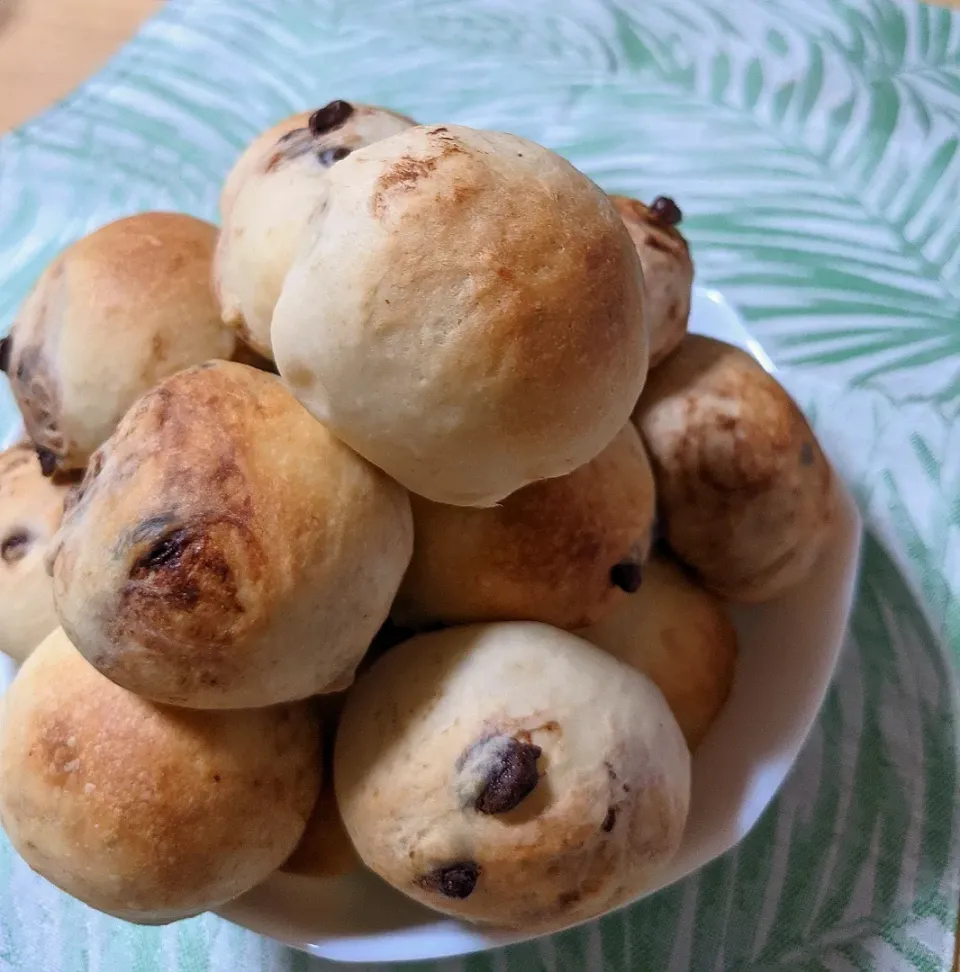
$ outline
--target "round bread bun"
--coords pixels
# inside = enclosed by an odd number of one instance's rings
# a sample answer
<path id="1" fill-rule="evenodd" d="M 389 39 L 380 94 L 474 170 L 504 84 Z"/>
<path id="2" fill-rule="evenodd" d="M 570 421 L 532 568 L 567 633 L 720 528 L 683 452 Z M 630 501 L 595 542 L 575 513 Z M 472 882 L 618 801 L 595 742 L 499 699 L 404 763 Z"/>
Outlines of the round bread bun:
<path id="1" fill-rule="evenodd" d="M 223 188 L 220 203 L 223 225 L 215 262 L 215 283 L 224 321 L 240 330 L 242 337 L 261 354 L 271 359 L 270 321 L 286 275 L 308 227 L 325 203 L 327 170 L 356 149 L 393 135 L 414 124 L 412 119 L 382 108 L 337 100 L 313 112 L 303 112 L 285 119 L 256 138 L 238 159 Z"/>
<path id="2" fill-rule="evenodd" d="M 359 868 L 361 863 L 346 831 L 336 801 L 332 782 L 324 785 L 302 838 L 293 853 L 279 869 L 283 872 L 300 876 L 321 879 L 332 879 L 351 873 Z"/>
<path id="3" fill-rule="evenodd" d="M 691 750 L 695 750 L 723 708 L 732 686 L 738 650 L 737 633 L 723 604 L 718 597 L 693 583 L 677 565 L 660 555 L 656 555 L 645 565 L 642 585 L 637 594 L 620 604 L 604 619 L 580 632 L 581 636 L 650 678 L 662 692 L 678 723 Z"/>
<path id="4" fill-rule="evenodd" d="M 54 597 L 62 625 L 79 649 L 102 673 L 127 688 L 157 701 L 202 708 L 237 708 L 272 704 L 344 688 L 388 612 L 412 552 L 412 521 L 407 493 L 315 422 L 276 377 L 236 363 L 211 362 L 175 375 L 145 395 L 123 420 L 116 433 L 96 455 L 79 490 L 78 503 L 66 514 L 53 554 Z"/>
<path id="5" fill-rule="evenodd" d="M 54 608 L 51 582 L 45 563 L 48 548 L 60 524 L 67 487 L 44 477 L 33 446 L 24 442 L 0 453 L 0 650 L 20 664 L 58 624 Z"/>
<path id="6" fill-rule="evenodd" d="M 834 523 L 835 498 L 830 466 L 802 412 L 786 392 L 748 353 L 722 342 L 698 335 L 688 335 L 677 350 L 652 374 L 634 416 L 646 444 L 654 470 L 662 534 L 678 557 L 693 569 L 705 585 L 728 598 L 744 603 L 770 600 L 804 578 L 819 557 Z"/>
<path id="7" fill-rule="evenodd" d="M 8 690 L 0 721 L 0 822 L 15 848 L 31 868 L 68 893 L 99 910 L 134 922 L 158 924 L 197 914 L 233 898 L 258 884 L 283 862 L 302 835 L 320 788 L 320 727 L 308 703 L 241 712 L 200 712 L 155 705 L 115 685 L 86 663 L 59 628 L 34 651 Z"/>
<path id="8" fill-rule="evenodd" d="M 310 411 L 352 447 L 412 491 L 438 503 L 488 507 L 530 482 L 566 474 L 594 458 L 624 426 L 643 384 L 647 357 L 639 260 L 616 210 L 598 187 L 557 154 L 516 136 L 452 126 L 415 127 L 354 153 L 330 171 L 328 205 L 287 276 L 272 322 L 273 352 L 281 373 Z"/>
<path id="9" fill-rule="evenodd" d="M 686 333 L 690 310 L 694 268 L 686 240 L 676 228 L 682 217 L 680 210 L 672 200 L 666 197 L 657 197 L 649 207 L 637 200 L 621 196 L 610 196 L 624 222 L 636 247 L 643 268 L 644 290 L 644 313 L 650 335 L 650 368 L 654 368 L 678 346 Z"/>
<path id="10" fill-rule="evenodd" d="M 571 630 L 593 623 L 639 587 L 642 565 L 649 553 L 655 510 L 654 484 L 650 465 L 638 433 L 629 422 L 595 459 L 565 476 L 534 483 L 507 497 L 498 507 L 479 509 L 438 504 L 411 496 L 414 516 L 414 554 L 391 613 L 397 623 L 414 627 L 492 620 L 535 620 Z"/>
<path id="11" fill-rule="evenodd" d="M 229 358 L 235 350 L 235 335 L 222 324 L 211 284 L 212 260 L 218 230 L 211 224 L 184 214 L 150 211 L 113 222 L 71 245 L 47 267 L 21 308 L 0 358 L 23 417 L 27 433 L 37 447 L 46 473 L 84 469 L 94 451 L 109 437 L 124 413 L 144 392 L 174 372 L 212 358 Z"/>
<path id="12" fill-rule="evenodd" d="M 334 742 L 336 731 L 348 692 L 342 692 L 318 696 L 313 700 L 315 709 L 319 713 L 323 728 L 323 772 L 324 784 L 303 836 L 290 858 L 279 868 L 282 872 L 310 878 L 331 879 L 351 873 L 360 867 L 361 863 L 346 831 L 336 802 L 332 776 Z M 369 658 L 369 651 L 357 672 L 362 672 Z"/>
<path id="13" fill-rule="evenodd" d="M 679 847 L 689 804 L 690 758 L 683 737 L 660 692 L 647 678 L 572 634 L 539 623 L 513 622 L 453 628 L 412 638 L 391 650 L 358 680 L 348 697 L 336 739 L 334 766 L 336 795 L 347 831 L 365 864 L 403 893 L 442 912 L 482 924 L 549 932 L 602 913 L 610 902 L 631 899 L 648 887 Z"/>

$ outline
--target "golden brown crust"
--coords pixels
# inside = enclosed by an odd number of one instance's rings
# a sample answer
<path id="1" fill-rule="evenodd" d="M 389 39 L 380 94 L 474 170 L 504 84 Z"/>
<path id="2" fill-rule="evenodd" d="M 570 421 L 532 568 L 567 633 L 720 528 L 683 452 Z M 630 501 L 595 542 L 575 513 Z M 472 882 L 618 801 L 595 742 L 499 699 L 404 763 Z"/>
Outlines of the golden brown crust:
<path id="1" fill-rule="evenodd" d="M 581 632 L 582 636 L 651 679 L 663 693 L 692 751 L 696 749 L 722 710 L 732 686 L 738 650 L 737 634 L 729 615 L 719 598 L 694 584 L 678 566 L 661 555 L 656 555 L 647 562 L 640 591 L 598 623 Z"/>
<path id="2" fill-rule="evenodd" d="M 612 443 L 588 464 L 570 474 L 526 486 L 495 507 L 484 509 L 446 506 L 413 496 L 415 534 L 414 555 L 391 614 L 400 624 L 417 625 L 498 620 L 535 620 L 571 630 L 595 622 L 625 596 L 623 576 L 629 566 L 638 576 L 649 551 L 655 506 L 652 472 L 638 434 L 629 422 Z"/>
<path id="3" fill-rule="evenodd" d="M 634 416 L 646 444 L 654 468 L 663 533 L 675 553 L 694 570 L 708 587 L 734 600 L 751 602 L 768 600 L 803 578 L 814 564 L 832 527 L 835 501 L 830 466 L 802 412 L 783 389 L 749 354 L 722 342 L 696 335 L 688 335 L 678 350 L 652 374 Z"/>
<path id="4" fill-rule="evenodd" d="M 0 819 L 16 850 L 44 877 L 97 909 L 135 921 L 160 923 L 208 909 L 249 889 L 278 867 L 301 836 L 320 787 L 319 723 L 307 704 L 232 713 L 195 712 L 153 705 L 112 684 L 84 661 L 58 629 L 33 654 L 7 693 L 0 729 Z"/>
<path id="5" fill-rule="evenodd" d="M 69 450 L 61 424 L 61 383 L 52 352 L 59 338 L 67 300 L 64 275 L 64 257 L 60 256 L 47 267 L 20 309 L 9 336 L 7 374 L 12 392 L 22 415 L 27 435 L 35 446 L 52 456 L 55 467 L 63 464 Z"/>
<path id="6" fill-rule="evenodd" d="M 638 253 L 643 270 L 644 286 L 644 311 L 650 334 L 650 368 L 656 367 L 679 345 L 687 331 L 694 270 L 687 242 L 678 230 L 637 199 L 611 194 L 610 198 L 624 222 Z"/>
<path id="7" fill-rule="evenodd" d="M 316 697 L 312 702 L 321 719 L 323 727 L 323 786 L 302 838 L 293 853 L 281 867 L 281 871 L 306 877 L 325 879 L 335 878 L 350 873 L 362 865 L 354 849 L 337 806 L 333 782 L 333 759 L 336 730 L 349 692 L 345 691 Z"/>
<path id="8" fill-rule="evenodd" d="M 339 877 L 355 871 L 361 864 L 344 826 L 336 801 L 332 783 L 323 787 L 302 839 L 292 854 L 279 869 L 284 872 L 312 878 L 329 879 Z"/>
<path id="9" fill-rule="evenodd" d="M 330 171 L 328 203 L 321 227 L 288 274 L 272 320 L 271 339 L 280 369 L 307 407 L 348 443 L 416 493 L 435 502 L 487 507 L 532 481 L 566 474 L 596 456 L 622 427 L 642 385 L 646 367 L 646 339 L 642 314 L 639 260 L 620 218 L 601 190 L 562 159 L 542 147 L 513 136 L 452 126 L 418 126 L 353 154 Z"/>
<path id="10" fill-rule="evenodd" d="M 176 704 L 215 708 L 270 704 L 343 688 L 385 616 L 410 556 L 412 532 L 407 494 L 337 441 L 302 408 L 275 377 L 235 363 L 212 362 L 170 378 L 140 400 L 96 457 L 65 520 L 53 561 L 54 589 L 62 622 L 84 655 L 112 679 L 151 698 Z"/>
<path id="11" fill-rule="evenodd" d="M 660 693 L 642 676 L 572 635 L 542 624 L 511 623 L 459 627 L 410 639 L 386 654 L 362 677 L 348 697 L 337 737 L 334 770 L 336 794 L 347 830 L 364 862 L 398 889 L 440 911 L 483 924 L 546 932 L 597 915 L 614 899 L 631 898 L 640 893 L 679 846 L 689 799 L 689 756 L 681 734 Z"/>
<path id="12" fill-rule="evenodd" d="M 0 650 L 21 663 L 57 625 L 52 596 L 52 585 L 45 566 L 47 552 L 61 521 L 64 502 L 69 487 L 43 476 L 34 447 L 24 442 L 0 453 Z"/>
<path id="13" fill-rule="evenodd" d="M 29 435 L 36 445 L 49 453 L 49 468 L 64 471 L 83 469 L 93 451 L 109 436 L 128 407 L 143 393 L 169 374 L 212 357 L 230 357 L 236 338 L 222 326 L 211 284 L 211 264 L 217 232 L 213 225 L 180 213 L 150 212 L 118 220 L 75 242 L 49 265 L 22 306 L 10 335 L 8 374 Z"/>

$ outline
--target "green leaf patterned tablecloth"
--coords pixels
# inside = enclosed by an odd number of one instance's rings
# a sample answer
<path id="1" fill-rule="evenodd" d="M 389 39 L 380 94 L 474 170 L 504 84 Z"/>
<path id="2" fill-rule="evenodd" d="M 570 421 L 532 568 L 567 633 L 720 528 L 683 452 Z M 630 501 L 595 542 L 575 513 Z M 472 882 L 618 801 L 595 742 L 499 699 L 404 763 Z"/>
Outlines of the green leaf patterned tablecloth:
<path id="1" fill-rule="evenodd" d="M 282 115 L 338 97 L 388 104 L 422 119 L 512 130 L 558 149 L 612 192 L 674 195 L 683 205 L 701 282 L 717 287 L 739 308 L 788 378 L 856 493 L 868 523 L 860 593 L 841 666 L 817 726 L 779 798 L 740 847 L 703 871 L 621 914 L 542 942 L 428 967 L 490 970 L 942 970 L 952 963 L 960 887 L 960 833 L 956 666 L 960 651 L 960 18 L 945 11 L 896 0 L 292 0 L 173 0 L 103 72 L 57 108 L 0 141 L 0 332 L 46 261 L 68 242 L 113 217 L 146 208 L 176 208 L 214 219 L 219 183 L 246 139 Z M 163 929 L 138 929 L 93 913 L 33 876 L 4 842 L 0 843 L 0 970 L 15 972 L 316 972 L 323 964 L 208 916 Z"/>

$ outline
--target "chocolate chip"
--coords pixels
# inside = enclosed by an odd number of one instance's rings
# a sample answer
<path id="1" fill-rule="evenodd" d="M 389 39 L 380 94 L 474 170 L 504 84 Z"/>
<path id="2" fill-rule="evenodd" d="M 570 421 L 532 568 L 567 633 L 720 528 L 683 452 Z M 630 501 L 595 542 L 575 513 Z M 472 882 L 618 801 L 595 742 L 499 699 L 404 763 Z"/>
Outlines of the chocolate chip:
<path id="1" fill-rule="evenodd" d="M 353 106 L 348 102 L 341 100 L 334 100 L 323 107 L 313 112 L 308 123 L 311 133 L 316 136 L 329 132 L 343 125 L 354 112 Z"/>
<path id="2" fill-rule="evenodd" d="M 457 767 L 468 779 L 468 783 L 475 787 L 479 785 L 479 792 L 474 788 L 473 805 L 476 811 L 486 814 L 496 814 L 508 812 L 518 806 L 527 795 L 535 789 L 539 780 L 537 762 L 542 752 L 540 747 L 503 734 L 487 736 L 469 748 L 458 760 Z"/>
<path id="3" fill-rule="evenodd" d="M 351 150 L 343 146 L 332 149 L 324 149 L 318 153 L 318 158 L 321 164 L 326 167 L 330 167 L 336 163 L 344 159 L 351 154 Z"/>
<path id="4" fill-rule="evenodd" d="M 421 877 L 417 883 L 426 890 L 437 893 L 449 898 L 464 899 L 470 896 L 474 890 L 481 871 L 479 865 L 472 861 L 463 861 L 439 868 Z"/>
<path id="5" fill-rule="evenodd" d="M 605 817 L 601 825 L 601 830 L 607 833 L 611 832 L 615 824 L 617 817 L 617 811 L 614 806 L 610 806 L 607 810 Z"/>
<path id="6" fill-rule="evenodd" d="M 30 535 L 24 531 L 18 531 L 6 537 L 0 544 L 0 557 L 6 563 L 11 565 L 20 561 L 26 556 L 30 545 Z"/>
<path id="7" fill-rule="evenodd" d="M 612 567 L 610 571 L 610 580 L 613 585 L 628 593 L 634 593 L 640 588 L 642 579 L 642 569 L 640 564 L 630 561 L 621 561 Z"/>
<path id="8" fill-rule="evenodd" d="M 682 219 L 682 212 L 673 199 L 667 197 L 659 196 L 655 198 L 650 207 L 651 213 L 661 222 L 667 225 L 672 226 L 679 224 Z"/>
<path id="9" fill-rule="evenodd" d="M 0 339 L 0 372 L 6 373 L 8 371 L 12 349 L 12 339 L 8 336 Z"/>
<path id="10" fill-rule="evenodd" d="M 58 464 L 58 458 L 51 450 L 41 447 L 37 447 L 36 452 L 41 468 L 42 474 L 47 477 L 51 476 L 56 472 Z"/>
<path id="11" fill-rule="evenodd" d="M 161 538 L 141 557 L 136 561 L 130 573 L 130 577 L 136 577 L 163 568 L 176 568 L 185 549 L 189 543 L 190 537 L 187 529 L 178 529 Z"/>
<path id="12" fill-rule="evenodd" d="M 805 441 L 802 445 L 800 451 L 800 463 L 804 466 L 809 466 L 813 464 L 815 457 L 813 447 L 810 442 Z"/>

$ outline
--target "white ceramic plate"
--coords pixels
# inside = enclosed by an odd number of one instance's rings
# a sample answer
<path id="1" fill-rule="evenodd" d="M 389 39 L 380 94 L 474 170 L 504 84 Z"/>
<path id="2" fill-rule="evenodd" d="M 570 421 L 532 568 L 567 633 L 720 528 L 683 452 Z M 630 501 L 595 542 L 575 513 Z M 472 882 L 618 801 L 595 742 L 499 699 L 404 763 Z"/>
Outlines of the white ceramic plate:
<path id="1" fill-rule="evenodd" d="M 782 783 L 814 721 L 837 662 L 854 595 L 861 533 L 860 519 L 850 492 L 841 484 L 837 531 L 821 562 L 806 582 L 774 602 L 733 612 L 742 645 L 732 696 L 694 759 L 691 814 L 681 851 L 652 893 L 694 871 L 736 845 L 753 826 Z M 218 912 L 233 922 L 323 958 L 351 962 L 388 962 L 449 957 L 523 940 L 523 933 L 492 933 L 437 915 L 405 898 L 367 872 L 327 881 L 278 874 Z M 690 328 L 746 348 L 771 372 L 775 368 L 733 310 L 717 292 L 696 288 Z"/>

